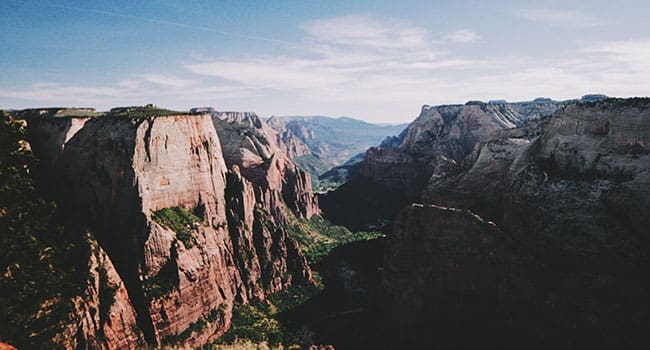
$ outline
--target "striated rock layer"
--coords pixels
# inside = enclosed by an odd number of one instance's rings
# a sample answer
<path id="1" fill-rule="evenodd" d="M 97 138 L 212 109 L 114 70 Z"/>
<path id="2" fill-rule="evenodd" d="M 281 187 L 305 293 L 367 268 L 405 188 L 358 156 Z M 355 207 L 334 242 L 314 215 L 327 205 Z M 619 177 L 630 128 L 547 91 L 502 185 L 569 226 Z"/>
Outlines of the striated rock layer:
<path id="1" fill-rule="evenodd" d="M 280 222 L 287 222 L 283 215 L 283 203 L 299 216 L 307 218 L 320 213 L 317 199 L 312 193 L 312 187 L 310 174 L 300 169 L 287 155 L 280 147 L 285 144 L 280 142 L 275 131 L 256 115 L 252 113 L 226 112 L 216 114 L 213 118 L 219 137 L 223 140 L 224 150 L 224 158 L 229 167 L 238 166 L 241 170 L 242 175 L 255 186 L 256 199 L 269 212 Z"/>
<path id="2" fill-rule="evenodd" d="M 418 195 L 431 176 L 440 176 L 451 172 L 458 171 L 464 158 L 473 151 L 475 147 L 485 141 L 496 131 L 519 126 L 528 120 L 537 119 L 541 116 L 551 114 L 561 103 L 532 102 L 516 104 L 500 104 L 470 103 L 463 105 L 435 106 L 424 106 L 420 114 L 401 135 L 387 140 L 379 146 L 368 151 L 359 171 L 359 175 L 373 182 L 400 189 L 412 195 Z"/>
<path id="3" fill-rule="evenodd" d="M 650 99 L 610 99 L 591 103 L 574 103 L 561 108 L 550 117 L 512 129 L 498 131 L 462 160 L 465 166 L 458 172 L 450 172 L 428 181 L 420 199 L 427 204 L 407 206 L 398 217 L 388 243 L 382 283 L 383 302 L 390 324 L 400 330 L 396 342 L 445 347 L 453 345 L 473 347 L 486 343 L 507 347 L 558 348 L 645 348 L 649 345 L 645 332 L 650 314 L 650 304 L 647 300 L 650 284 L 644 277 L 650 267 L 650 248 L 647 229 L 650 196 Z M 436 335 L 432 338 L 422 338 L 424 329 Z M 461 337 L 469 332 L 476 338 Z"/>
<path id="4" fill-rule="evenodd" d="M 423 190 L 429 182 L 435 182 L 446 176 L 460 173 L 466 166 L 466 158 L 491 137 L 493 133 L 518 126 L 530 120 L 537 120 L 542 116 L 551 114 L 564 103 L 542 99 L 530 102 L 512 103 L 495 103 L 469 102 L 464 105 L 423 106 L 420 115 L 398 136 L 386 139 L 381 145 L 368 149 L 362 162 L 357 165 L 351 180 L 335 191 L 321 197 L 321 203 L 324 211 L 332 221 L 356 228 L 363 228 L 363 224 L 383 225 L 394 218 L 398 211 L 408 202 L 418 200 Z M 386 206 L 386 201 L 399 204 Z"/>
<path id="5" fill-rule="evenodd" d="M 57 341 L 67 348 L 136 348 L 145 342 L 151 344 L 177 344 L 194 347 L 200 346 L 224 333 L 229 326 L 233 302 L 261 299 L 294 283 L 311 283 L 311 271 L 297 245 L 282 226 L 291 210 L 295 216 L 307 218 L 319 212 L 317 201 L 311 192 L 309 175 L 301 171 L 274 145 L 275 135 L 266 132 L 257 117 L 235 118 L 225 121 L 210 115 L 175 115 L 134 119 L 108 116 L 88 119 L 54 118 L 45 114 L 28 118 L 28 126 L 36 155 L 45 159 L 41 173 L 47 173 L 47 185 L 59 203 L 69 234 L 81 237 L 89 230 L 96 237 L 99 253 L 90 257 L 89 270 L 101 266 L 116 297 L 104 299 L 91 271 L 86 296 L 75 303 L 76 314 L 68 332 Z M 171 212 L 188 220 L 179 227 L 160 218 Z M 95 310 L 108 310 L 106 317 Z"/>

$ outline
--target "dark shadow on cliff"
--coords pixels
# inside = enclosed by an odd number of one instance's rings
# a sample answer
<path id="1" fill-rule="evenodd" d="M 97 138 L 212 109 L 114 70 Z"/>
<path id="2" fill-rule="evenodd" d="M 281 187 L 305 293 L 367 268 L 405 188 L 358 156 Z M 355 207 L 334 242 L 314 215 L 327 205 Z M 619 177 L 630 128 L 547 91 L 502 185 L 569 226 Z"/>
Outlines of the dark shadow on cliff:
<path id="1" fill-rule="evenodd" d="M 325 287 L 322 293 L 297 307 L 281 314 L 280 319 L 297 337 L 315 344 L 332 344 L 337 349 L 364 349 L 374 342 L 371 330 L 375 328 L 376 312 L 377 308 L 372 304 L 379 286 L 382 259 L 386 239 L 374 239 L 374 240 L 355 242 L 336 248 L 313 268 L 321 273 Z"/>
<path id="2" fill-rule="evenodd" d="M 415 199 L 407 195 L 401 190 L 374 183 L 365 178 L 357 177 L 344 184 L 334 191 L 328 192 L 319 196 L 319 202 L 323 212 L 323 216 L 335 224 L 345 226 L 354 232 L 364 230 L 382 230 L 391 226 L 390 224 L 401 209 Z"/>

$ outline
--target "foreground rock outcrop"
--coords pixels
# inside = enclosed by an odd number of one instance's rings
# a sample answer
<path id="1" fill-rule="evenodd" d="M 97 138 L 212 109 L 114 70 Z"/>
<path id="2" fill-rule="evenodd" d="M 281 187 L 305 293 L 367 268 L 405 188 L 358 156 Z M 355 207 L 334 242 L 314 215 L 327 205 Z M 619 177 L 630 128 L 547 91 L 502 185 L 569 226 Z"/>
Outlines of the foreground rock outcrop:
<path id="1" fill-rule="evenodd" d="M 553 348 L 644 348 L 650 345 L 643 331 L 649 325 L 650 305 L 646 297 L 650 291 L 650 283 L 643 277 L 650 267 L 650 248 L 647 231 L 650 203 L 650 99 L 609 99 L 590 103 L 573 103 L 559 109 L 551 117 L 527 123 L 518 128 L 495 131 L 459 161 L 459 171 L 440 172 L 428 179 L 419 199 L 424 204 L 407 206 L 398 216 L 388 243 L 382 279 L 383 305 L 390 325 L 399 331 L 390 339 L 397 343 L 418 346 L 477 346 L 481 344 L 500 344 L 505 347 Z M 423 336 L 428 330 L 433 337 Z M 476 338 L 464 337 L 469 332 Z"/>
<path id="2" fill-rule="evenodd" d="M 306 218 L 319 213 L 318 204 L 312 193 L 309 175 L 298 168 L 276 147 L 263 147 L 275 143 L 275 135 L 262 130 L 257 117 L 223 119 L 206 114 L 188 115 L 169 113 L 131 118 L 123 110 L 95 118 L 54 117 L 51 112 L 27 116 L 28 130 L 35 154 L 44 160 L 39 175 L 41 184 L 58 201 L 68 235 L 81 238 L 90 231 L 98 244 L 88 261 L 89 283 L 84 297 L 76 302 L 68 332 L 56 340 L 66 348 L 135 348 L 145 344 L 177 344 L 195 347 L 217 338 L 229 328 L 233 301 L 245 303 L 252 299 L 261 299 L 294 283 L 312 283 L 310 269 L 298 246 L 288 235 L 283 225 L 289 215 Z"/>

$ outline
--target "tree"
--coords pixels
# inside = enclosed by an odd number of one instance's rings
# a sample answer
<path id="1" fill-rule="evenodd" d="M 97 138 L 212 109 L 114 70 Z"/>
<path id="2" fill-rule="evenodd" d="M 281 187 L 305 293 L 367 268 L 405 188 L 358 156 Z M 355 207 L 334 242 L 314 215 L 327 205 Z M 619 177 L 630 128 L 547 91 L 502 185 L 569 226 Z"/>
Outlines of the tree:
<path id="1" fill-rule="evenodd" d="M 37 163 L 26 142 L 22 123 L 15 121 L 3 111 L 0 111 L 0 340 L 6 341 L 22 348 L 43 348 L 61 328 L 69 307 L 69 298 L 76 290 L 74 278 L 75 272 L 74 264 L 70 264 L 71 252 L 76 246 L 65 239 L 62 228 L 54 223 L 55 204 L 45 200 L 35 188 L 31 173 Z"/>

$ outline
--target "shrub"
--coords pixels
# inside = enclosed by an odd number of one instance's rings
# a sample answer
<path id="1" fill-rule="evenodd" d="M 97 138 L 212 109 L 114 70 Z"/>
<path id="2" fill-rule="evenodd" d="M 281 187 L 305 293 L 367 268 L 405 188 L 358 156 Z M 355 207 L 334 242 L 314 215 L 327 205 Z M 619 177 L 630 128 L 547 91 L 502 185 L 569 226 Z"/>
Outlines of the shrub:
<path id="1" fill-rule="evenodd" d="M 189 249 L 193 247 L 197 242 L 195 237 L 192 234 L 201 219 L 185 209 L 181 207 L 173 207 L 169 208 L 165 208 L 152 212 L 152 219 L 157 223 L 175 232 L 178 239 L 183 242 L 184 246 Z"/>

